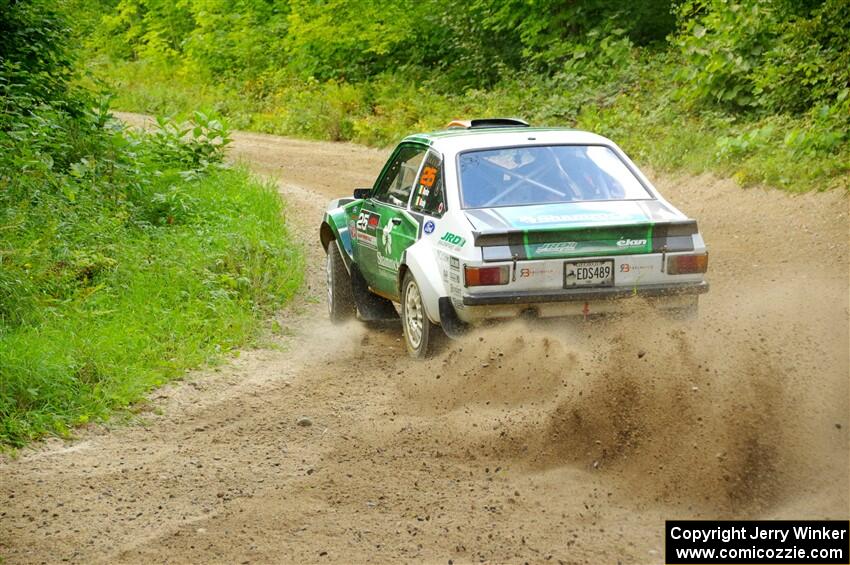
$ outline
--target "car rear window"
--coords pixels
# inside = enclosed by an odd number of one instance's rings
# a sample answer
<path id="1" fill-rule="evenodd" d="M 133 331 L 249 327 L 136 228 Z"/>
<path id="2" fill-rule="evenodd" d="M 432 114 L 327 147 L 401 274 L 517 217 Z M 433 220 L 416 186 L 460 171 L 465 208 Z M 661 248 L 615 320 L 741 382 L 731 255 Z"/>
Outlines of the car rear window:
<path id="1" fill-rule="evenodd" d="M 554 145 L 550 146 L 529 146 L 470 151 L 459 155 L 459 172 L 462 204 L 464 208 L 498 207 L 537 204 L 613 200 L 630 200 L 649 199 L 653 197 L 615 152 L 607 147 L 599 145 Z"/>

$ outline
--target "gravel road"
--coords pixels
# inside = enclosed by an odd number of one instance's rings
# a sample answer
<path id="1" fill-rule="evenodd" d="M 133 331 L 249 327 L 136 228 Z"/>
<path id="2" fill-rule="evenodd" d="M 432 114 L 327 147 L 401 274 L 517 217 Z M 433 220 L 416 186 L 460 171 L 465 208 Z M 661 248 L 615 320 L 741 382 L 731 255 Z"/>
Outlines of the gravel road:
<path id="1" fill-rule="evenodd" d="M 277 317 L 282 331 L 267 338 L 268 347 L 245 351 L 219 367 L 187 375 L 185 380 L 155 391 L 130 422 L 81 430 L 74 441 L 51 439 L 0 461 L 0 554 L 7 562 L 246 563 L 476 562 L 663 563 L 663 524 L 671 518 L 848 518 L 850 382 L 848 362 L 848 196 L 834 192 L 793 196 L 777 191 L 743 189 L 711 177 L 652 175 L 664 195 L 699 221 L 711 251 L 711 292 L 703 298 L 701 319 L 688 323 L 668 322 L 636 303 L 634 315 L 615 322 L 499 326 L 447 345 L 438 357 L 424 362 L 407 359 L 399 326 L 330 325 L 326 318 L 323 257 L 316 233 L 325 201 L 371 183 L 388 153 L 353 145 L 304 141 L 238 132 L 231 155 L 277 181 L 291 229 L 308 251 L 305 291 Z"/>

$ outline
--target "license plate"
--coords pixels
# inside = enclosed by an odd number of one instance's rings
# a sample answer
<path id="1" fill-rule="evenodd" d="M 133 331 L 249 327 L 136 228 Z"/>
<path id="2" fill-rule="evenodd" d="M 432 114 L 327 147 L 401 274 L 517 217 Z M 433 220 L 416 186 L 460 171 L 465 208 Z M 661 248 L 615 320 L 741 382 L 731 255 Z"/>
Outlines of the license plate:
<path id="1" fill-rule="evenodd" d="M 612 286 L 614 281 L 614 274 L 613 260 L 604 260 L 602 261 L 571 261 L 565 262 L 565 266 L 564 287 L 590 286 Z"/>

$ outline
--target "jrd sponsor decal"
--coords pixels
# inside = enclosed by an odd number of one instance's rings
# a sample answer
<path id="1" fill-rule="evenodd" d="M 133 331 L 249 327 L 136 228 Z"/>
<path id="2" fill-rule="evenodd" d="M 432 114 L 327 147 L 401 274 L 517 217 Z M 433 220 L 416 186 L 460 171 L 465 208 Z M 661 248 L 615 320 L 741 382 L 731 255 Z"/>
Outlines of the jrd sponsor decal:
<path id="1" fill-rule="evenodd" d="M 542 255 L 549 254 L 559 254 L 567 252 L 575 251 L 577 247 L 577 242 L 573 241 L 567 242 L 545 243 L 540 245 L 536 248 L 535 252 Z"/>
<path id="2" fill-rule="evenodd" d="M 465 238 L 450 232 L 446 232 L 440 239 L 438 243 L 441 245 L 459 248 L 464 246 L 466 242 Z"/>

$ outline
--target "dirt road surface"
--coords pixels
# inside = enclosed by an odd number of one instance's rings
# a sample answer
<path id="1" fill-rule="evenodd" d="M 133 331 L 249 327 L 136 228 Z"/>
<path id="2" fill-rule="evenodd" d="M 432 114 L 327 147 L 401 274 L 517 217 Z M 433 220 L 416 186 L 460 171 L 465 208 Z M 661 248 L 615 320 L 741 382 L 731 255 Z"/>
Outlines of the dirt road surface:
<path id="1" fill-rule="evenodd" d="M 703 298 L 701 319 L 691 323 L 667 322 L 636 304 L 634 316 L 614 322 L 501 326 L 449 344 L 437 358 L 424 362 L 407 359 L 399 326 L 330 325 L 326 318 L 321 252 L 316 233 L 325 201 L 373 182 L 387 151 L 245 133 L 236 134 L 232 156 L 277 181 L 292 231 L 306 246 L 309 264 L 305 292 L 278 316 L 284 330 L 264 349 L 246 351 L 230 362 L 154 392 L 135 423 L 81 430 L 76 441 L 48 440 L 0 462 L 0 554 L 7 562 L 248 563 L 271 562 L 314 563 L 408 562 L 663 563 L 663 522 L 673 518 L 848 518 L 848 459 L 848 201 L 846 195 L 827 193 L 796 196 L 758 189 L 743 190 L 710 177 L 654 176 L 662 193 L 699 221 L 711 250 L 711 292 Z"/>

